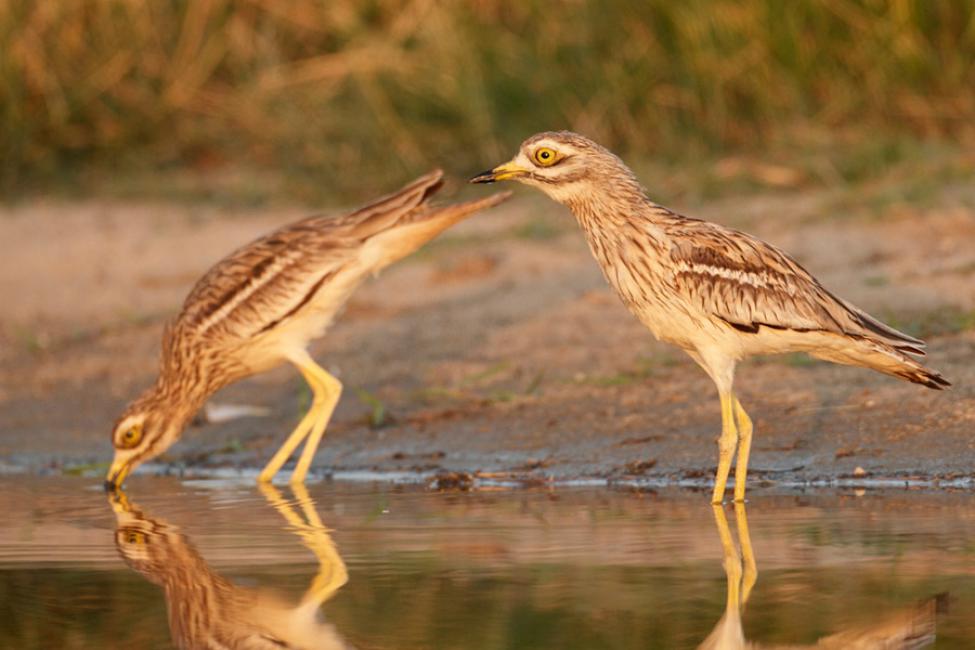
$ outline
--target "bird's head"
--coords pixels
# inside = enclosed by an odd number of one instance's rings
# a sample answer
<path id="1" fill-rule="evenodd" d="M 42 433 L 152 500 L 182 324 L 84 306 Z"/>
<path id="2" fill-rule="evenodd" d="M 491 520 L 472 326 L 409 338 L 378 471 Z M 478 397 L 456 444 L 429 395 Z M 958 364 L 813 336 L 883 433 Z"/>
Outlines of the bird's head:
<path id="1" fill-rule="evenodd" d="M 105 487 L 109 489 L 121 486 L 128 475 L 141 464 L 161 454 L 179 439 L 186 419 L 182 413 L 167 405 L 165 401 L 159 397 L 156 390 L 152 389 L 131 403 L 115 423 L 111 436 L 114 449 L 114 458 L 106 478 Z"/>
<path id="2" fill-rule="evenodd" d="M 642 189 L 633 174 L 617 156 L 600 145 L 578 134 L 567 131 L 538 133 L 524 141 L 515 157 L 510 161 L 470 178 L 471 183 L 492 183 L 497 181 L 512 180 L 537 187 L 558 202 L 570 205 L 590 197 L 623 191 L 642 195 Z"/>

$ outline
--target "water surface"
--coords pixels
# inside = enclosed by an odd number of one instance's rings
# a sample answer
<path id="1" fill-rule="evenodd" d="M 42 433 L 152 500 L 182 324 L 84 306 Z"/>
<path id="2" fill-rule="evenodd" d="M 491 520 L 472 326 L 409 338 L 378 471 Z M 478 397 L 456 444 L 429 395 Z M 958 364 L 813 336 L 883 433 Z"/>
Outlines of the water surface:
<path id="1" fill-rule="evenodd" d="M 136 477 L 125 494 L 110 498 L 90 479 L 9 477 L 0 480 L 0 648 L 171 648 L 175 647 L 480 649 L 523 648 L 593 649 L 794 648 L 975 648 L 975 505 L 969 492 L 882 491 L 763 495 L 743 507 L 711 508 L 704 492 L 631 492 L 600 489 L 510 490 L 441 493 L 381 483 L 321 483 L 296 492 L 284 486 L 262 491 L 251 484 Z"/>

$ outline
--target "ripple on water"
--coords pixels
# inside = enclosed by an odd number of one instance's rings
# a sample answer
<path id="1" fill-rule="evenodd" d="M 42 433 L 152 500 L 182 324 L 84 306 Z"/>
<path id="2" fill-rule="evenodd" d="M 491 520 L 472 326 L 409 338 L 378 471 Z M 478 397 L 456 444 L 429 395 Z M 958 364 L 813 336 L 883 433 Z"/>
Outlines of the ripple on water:
<path id="1" fill-rule="evenodd" d="M 741 508 L 712 509 L 696 491 L 616 491 L 601 487 L 435 493 L 413 486 L 363 481 L 319 483 L 297 493 L 284 486 L 260 492 L 247 476 L 184 480 L 164 477 L 133 479 L 127 497 L 111 500 L 89 479 L 6 477 L 0 479 L 0 506 L 5 515 L 0 542 L 0 648 L 164 648 L 197 643 L 165 612 L 197 611 L 193 626 L 209 625 L 243 648 L 242 636 L 258 629 L 280 640 L 312 635 L 306 647 L 463 648 L 736 648 L 744 638 L 755 648 L 778 646 L 854 647 L 855 640 L 886 635 L 886 648 L 975 648 L 975 504 L 967 492 L 821 490 L 813 494 L 767 494 Z M 225 605 L 211 616 L 192 606 L 200 592 Z M 747 588 L 750 561 L 758 568 L 753 588 Z M 321 609 L 317 621 L 306 614 Z"/>

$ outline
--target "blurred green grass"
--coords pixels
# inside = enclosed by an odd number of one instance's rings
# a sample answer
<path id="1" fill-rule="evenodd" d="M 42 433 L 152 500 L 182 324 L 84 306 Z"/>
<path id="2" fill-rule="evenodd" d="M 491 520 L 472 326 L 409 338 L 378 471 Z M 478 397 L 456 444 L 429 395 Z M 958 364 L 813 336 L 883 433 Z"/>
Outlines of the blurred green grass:
<path id="1" fill-rule="evenodd" d="M 827 159 L 826 172 L 791 174 L 775 167 L 758 169 L 758 178 L 773 186 L 810 180 L 859 182 L 930 145 L 961 151 L 975 143 L 975 2 L 964 0 L 811 0 L 807 2 L 707 0 L 625 2 L 621 0 L 482 0 L 463 2 L 368 0 L 152 0 L 8 0 L 0 5 L 0 184 L 5 197 L 57 188 L 84 193 L 110 191 L 142 195 L 235 195 L 239 200 L 258 201 L 283 193 L 299 200 L 346 192 L 377 192 L 434 164 L 463 175 L 507 158 L 523 137 L 540 130 L 571 127 L 634 159 L 683 166 L 734 154 Z"/>

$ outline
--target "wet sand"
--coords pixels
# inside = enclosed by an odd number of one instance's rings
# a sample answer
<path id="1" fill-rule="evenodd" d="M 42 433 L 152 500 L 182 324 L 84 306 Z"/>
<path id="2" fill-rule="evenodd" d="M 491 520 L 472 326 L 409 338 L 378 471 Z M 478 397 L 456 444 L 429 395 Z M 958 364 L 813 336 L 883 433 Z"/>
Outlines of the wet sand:
<path id="1" fill-rule="evenodd" d="M 715 465 L 719 412 L 711 381 L 680 351 L 654 340 L 609 291 L 568 212 L 523 190 L 507 206 L 468 221 L 360 289 L 329 334 L 312 348 L 316 358 L 345 383 L 344 395 L 312 469 L 320 476 L 410 476 L 445 487 L 511 482 L 589 481 L 651 486 L 673 482 L 706 486 Z M 879 218 L 836 215 L 831 194 L 804 193 L 712 202 L 686 211 L 757 234 L 789 251 L 834 291 L 880 317 L 929 335 L 929 362 L 955 384 L 953 391 L 936 392 L 867 371 L 792 357 L 763 358 L 740 365 L 736 386 L 757 427 L 752 457 L 753 485 L 886 481 L 969 486 L 975 475 L 975 331 L 970 329 L 975 297 L 975 211 L 947 195 L 934 208 L 891 208 Z M 308 213 L 298 209 L 238 211 L 208 207 L 91 202 L 22 204 L 0 212 L 0 433 L 0 471 L 99 474 L 111 453 L 108 431 L 124 403 L 153 380 L 161 330 L 198 276 L 221 256 L 264 231 Z M 194 425 L 154 468 L 160 471 L 251 472 L 262 465 L 296 422 L 309 397 L 295 370 L 283 368 L 224 390 L 212 402 L 267 407 L 269 415 Z"/>

